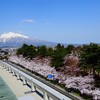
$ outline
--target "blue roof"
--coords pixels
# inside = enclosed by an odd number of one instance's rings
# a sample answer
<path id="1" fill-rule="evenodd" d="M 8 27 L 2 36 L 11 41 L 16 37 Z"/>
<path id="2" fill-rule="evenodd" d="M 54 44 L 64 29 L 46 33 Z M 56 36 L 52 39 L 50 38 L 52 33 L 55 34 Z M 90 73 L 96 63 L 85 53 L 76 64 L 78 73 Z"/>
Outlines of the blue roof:
<path id="1" fill-rule="evenodd" d="M 53 75 L 52 74 L 48 74 L 47 78 L 51 79 L 52 77 L 53 79 Z"/>

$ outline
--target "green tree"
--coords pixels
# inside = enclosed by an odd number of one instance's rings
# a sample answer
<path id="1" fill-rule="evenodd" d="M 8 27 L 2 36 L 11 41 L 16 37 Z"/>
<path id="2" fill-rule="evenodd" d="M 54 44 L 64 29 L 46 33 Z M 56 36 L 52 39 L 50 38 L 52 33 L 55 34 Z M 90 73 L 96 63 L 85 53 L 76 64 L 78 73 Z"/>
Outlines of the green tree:
<path id="1" fill-rule="evenodd" d="M 73 45 L 69 45 L 65 48 L 66 54 L 70 54 L 71 52 L 74 48 L 74 46 Z"/>
<path id="2" fill-rule="evenodd" d="M 96 44 L 92 43 L 89 45 L 83 45 L 83 48 L 81 49 L 80 56 L 80 65 L 83 69 L 84 67 L 84 71 L 85 70 L 89 69 L 91 72 L 91 69 L 94 75 L 97 68 L 99 68 L 100 62 L 99 63 L 100 59 L 100 47 Z"/>
<path id="3" fill-rule="evenodd" d="M 31 59 L 37 55 L 36 48 L 35 46 L 30 45 L 30 46 L 26 44 L 25 45 L 24 43 L 22 47 L 18 49 L 16 54 L 19 55 L 21 55 L 21 53 L 24 57 L 29 58 Z"/>
<path id="4" fill-rule="evenodd" d="M 42 46 L 38 47 L 38 54 L 43 57 L 46 57 L 47 55 L 47 50 L 46 46 Z"/>
<path id="5" fill-rule="evenodd" d="M 52 57 L 51 64 L 51 66 L 53 66 L 57 68 L 58 67 L 62 67 L 63 65 L 63 57 L 62 53 L 58 51 L 54 51 L 54 53 Z"/>
<path id="6" fill-rule="evenodd" d="M 20 49 L 17 49 L 17 53 L 16 53 L 18 56 L 22 54 L 22 48 L 18 48 Z"/>
<path id="7" fill-rule="evenodd" d="M 53 48 L 48 48 L 47 51 L 47 55 L 51 57 L 52 57 L 52 56 L 54 52 Z"/>
<path id="8" fill-rule="evenodd" d="M 65 55 L 65 50 L 63 45 L 59 44 L 54 48 L 56 48 L 53 53 L 51 61 L 51 66 L 53 66 L 57 68 L 57 67 L 61 67 L 65 64 L 63 64 L 64 59 L 63 59 Z"/>
<path id="9" fill-rule="evenodd" d="M 36 50 L 34 46 L 30 45 L 28 48 L 27 53 L 27 57 L 31 59 L 37 55 L 37 54 Z"/>

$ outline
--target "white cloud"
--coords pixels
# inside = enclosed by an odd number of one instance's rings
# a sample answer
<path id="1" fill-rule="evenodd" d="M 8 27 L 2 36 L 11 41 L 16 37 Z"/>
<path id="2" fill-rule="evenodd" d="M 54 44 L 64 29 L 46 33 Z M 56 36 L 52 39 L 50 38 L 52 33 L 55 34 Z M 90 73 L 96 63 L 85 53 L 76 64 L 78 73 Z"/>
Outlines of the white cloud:
<path id="1" fill-rule="evenodd" d="M 34 20 L 32 19 L 25 19 L 23 20 L 22 21 L 22 22 L 31 23 L 38 23 Z"/>

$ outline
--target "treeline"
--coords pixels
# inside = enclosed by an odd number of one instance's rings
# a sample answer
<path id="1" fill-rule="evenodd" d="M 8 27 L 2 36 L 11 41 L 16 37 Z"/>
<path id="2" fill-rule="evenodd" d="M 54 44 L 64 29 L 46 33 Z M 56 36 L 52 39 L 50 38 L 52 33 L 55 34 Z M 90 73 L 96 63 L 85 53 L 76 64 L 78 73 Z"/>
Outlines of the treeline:
<path id="1" fill-rule="evenodd" d="M 54 48 L 43 46 L 38 46 L 38 47 L 31 45 L 23 44 L 23 46 L 22 47 L 18 49 L 16 54 L 19 56 L 20 55 L 24 55 L 22 56 L 30 59 L 31 59 L 38 56 L 45 57 L 50 57 L 51 59 L 51 66 L 53 66 L 57 68 L 57 67 L 61 67 L 65 64 L 63 64 L 64 59 L 63 58 L 68 54 L 70 54 L 74 47 L 73 45 L 69 45 L 66 47 L 64 47 L 64 45 L 59 44 Z"/>

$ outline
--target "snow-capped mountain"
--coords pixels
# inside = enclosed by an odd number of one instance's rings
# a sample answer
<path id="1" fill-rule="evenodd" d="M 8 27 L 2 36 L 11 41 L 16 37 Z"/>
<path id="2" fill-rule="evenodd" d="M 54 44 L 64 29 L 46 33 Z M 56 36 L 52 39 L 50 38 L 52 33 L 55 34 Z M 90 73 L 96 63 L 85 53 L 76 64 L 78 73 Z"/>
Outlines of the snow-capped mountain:
<path id="1" fill-rule="evenodd" d="M 38 46 L 42 45 L 51 46 L 56 45 L 56 43 L 45 41 L 43 40 L 33 39 L 27 36 L 17 33 L 11 32 L 7 32 L 9 33 L 5 33 L 1 35 L 0 36 L 0 47 L 19 47 L 23 45 L 25 43 L 31 45 L 31 44 L 34 45 Z"/>
<path id="2" fill-rule="evenodd" d="M 1 35 L 0 36 L 0 42 L 6 42 L 12 39 L 13 37 L 13 39 L 16 38 L 20 38 L 29 39 L 29 37 L 27 36 L 22 35 L 17 33 L 9 32 L 10 33 L 5 33 Z"/>

